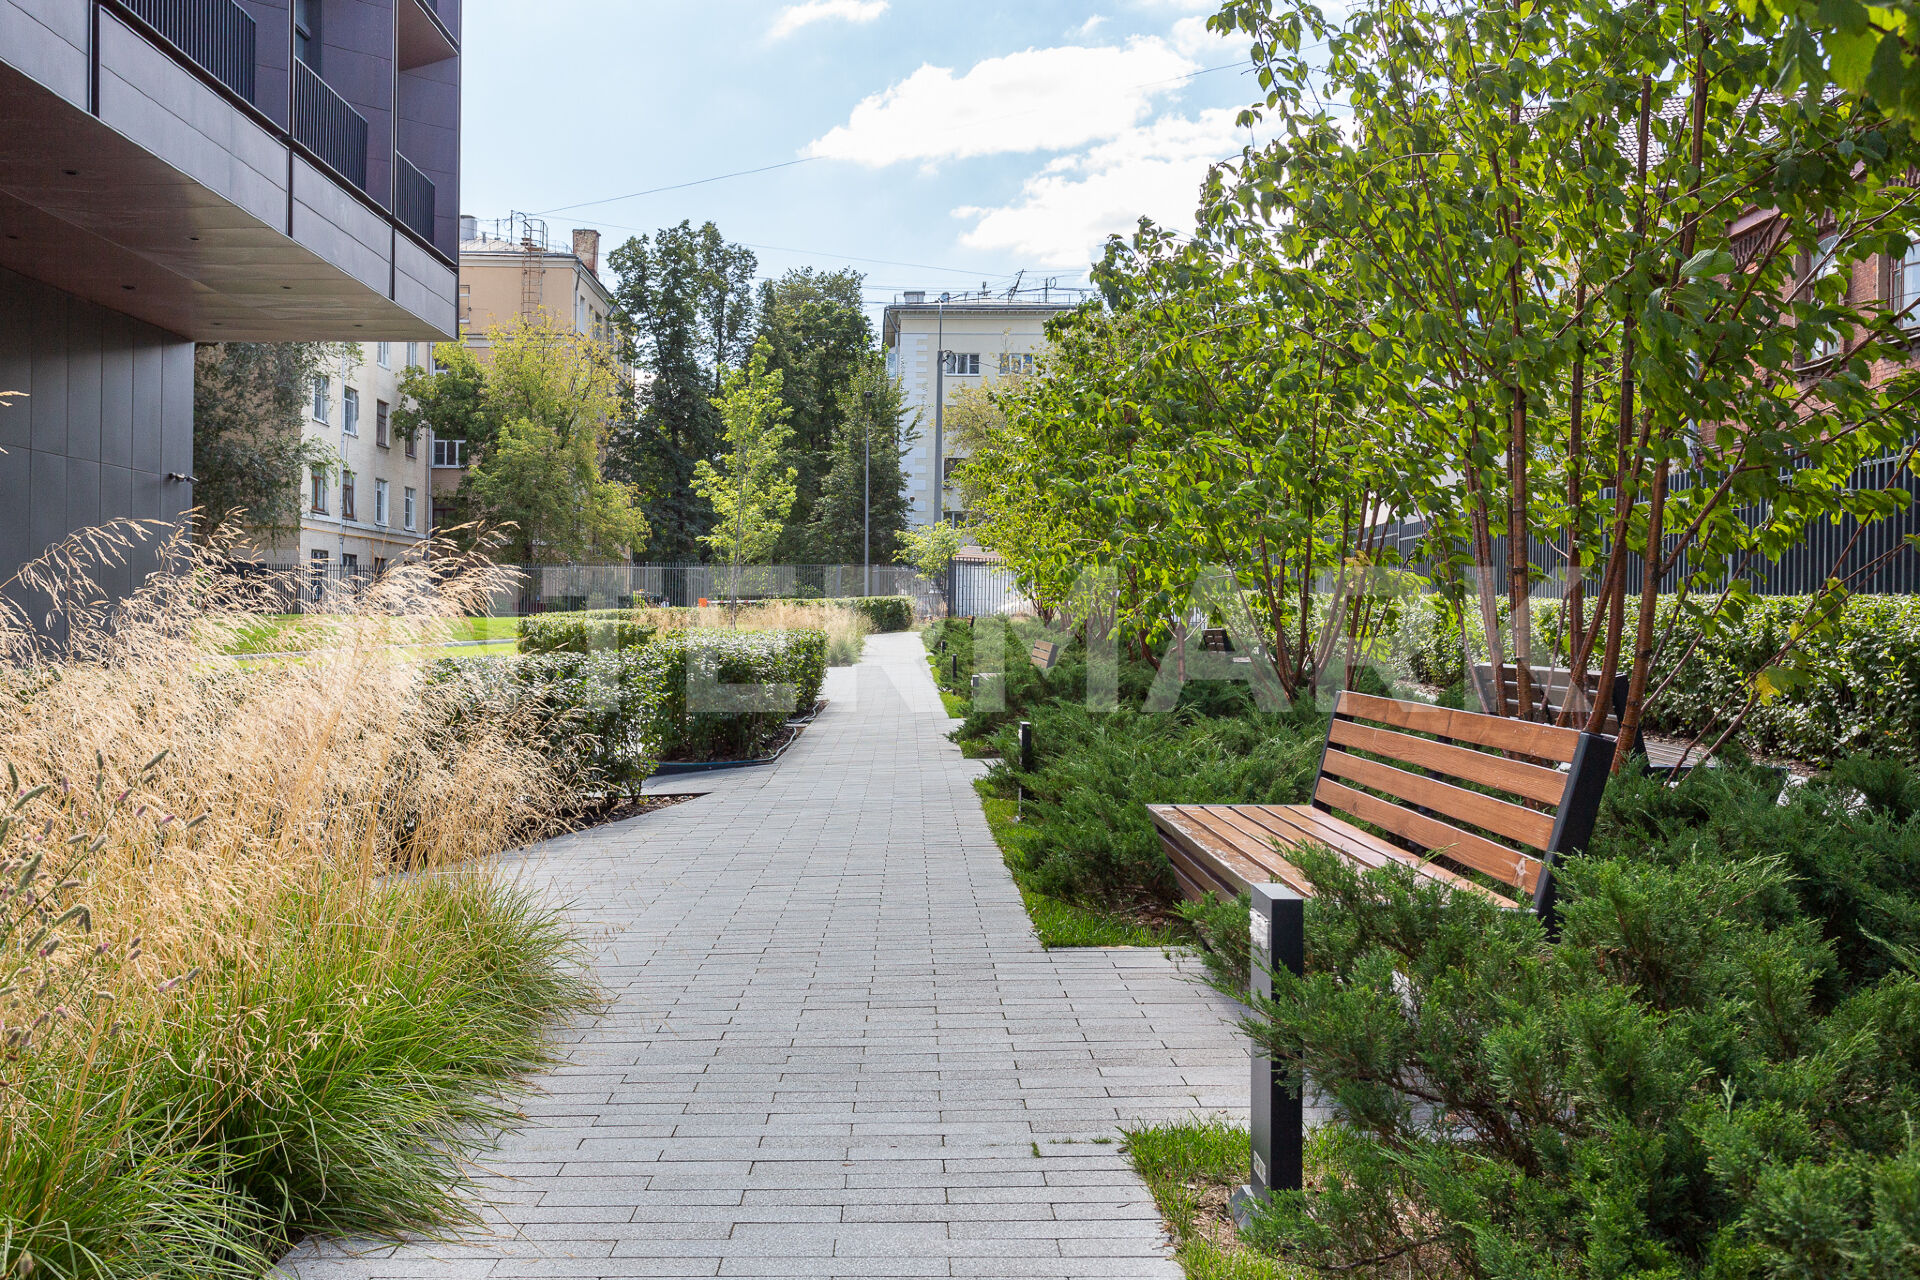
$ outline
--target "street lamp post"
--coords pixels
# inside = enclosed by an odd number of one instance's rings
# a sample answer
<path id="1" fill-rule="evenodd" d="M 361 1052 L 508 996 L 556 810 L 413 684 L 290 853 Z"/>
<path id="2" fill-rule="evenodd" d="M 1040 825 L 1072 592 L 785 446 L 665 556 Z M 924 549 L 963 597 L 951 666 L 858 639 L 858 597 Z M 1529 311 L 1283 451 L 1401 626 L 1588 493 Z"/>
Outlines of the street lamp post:
<path id="1" fill-rule="evenodd" d="M 865 416 L 864 465 L 863 564 L 863 596 L 868 597 L 872 596 L 871 571 L 871 436 L 875 418 L 873 393 L 870 388 L 863 395 L 867 411 Z"/>

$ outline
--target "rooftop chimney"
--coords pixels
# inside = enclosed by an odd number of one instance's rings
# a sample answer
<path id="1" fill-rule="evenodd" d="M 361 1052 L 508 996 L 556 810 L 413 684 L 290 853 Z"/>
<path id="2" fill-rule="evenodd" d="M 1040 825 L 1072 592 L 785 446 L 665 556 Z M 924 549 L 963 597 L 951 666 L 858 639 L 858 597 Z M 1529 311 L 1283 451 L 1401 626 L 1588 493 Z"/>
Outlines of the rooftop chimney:
<path id="1" fill-rule="evenodd" d="M 477 216 L 462 214 L 459 219 L 459 238 L 462 243 L 478 240 Z"/>
<path id="2" fill-rule="evenodd" d="M 574 255 L 584 263 L 588 271 L 597 277 L 601 232 L 593 229 L 574 229 L 572 233 L 573 249 Z"/>

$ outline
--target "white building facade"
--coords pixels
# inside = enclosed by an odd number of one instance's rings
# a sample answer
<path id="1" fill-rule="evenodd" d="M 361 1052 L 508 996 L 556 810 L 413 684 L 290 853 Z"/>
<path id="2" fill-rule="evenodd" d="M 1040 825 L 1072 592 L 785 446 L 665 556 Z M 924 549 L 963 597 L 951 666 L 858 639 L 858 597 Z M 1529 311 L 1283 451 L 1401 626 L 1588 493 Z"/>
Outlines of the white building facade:
<path id="1" fill-rule="evenodd" d="M 884 310 L 882 333 L 889 374 L 902 385 L 904 425 L 918 416 L 920 436 L 902 457 L 910 503 L 909 523 L 921 527 L 941 518 L 959 519 L 958 492 L 943 482 L 959 460 L 944 427 L 943 398 L 948 405 L 962 386 L 985 385 L 1033 372 L 1035 356 L 1046 346 L 1044 327 L 1048 320 L 1081 304 L 1085 291 L 1050 288 L 1013 295 L 903 293 Z"/>
<path id="2" fill-rule="evenodd" d="M 432 533 L 430 473 L 434 446 L 427 432 L 412 441 L 401 439 L 393 429 L 393 416 L 401 400 L 400 387 L 408 369 L 431 363 L 431 344 L 423 342 L 363 343 L 312 386 L 305 430 L 308 440 L 326 446 L 333 461 L 312 465 L 303 480 L 303 512 L 298 551 L 300 561 L 330 577 L 371 576 L 407 554 Z"/>

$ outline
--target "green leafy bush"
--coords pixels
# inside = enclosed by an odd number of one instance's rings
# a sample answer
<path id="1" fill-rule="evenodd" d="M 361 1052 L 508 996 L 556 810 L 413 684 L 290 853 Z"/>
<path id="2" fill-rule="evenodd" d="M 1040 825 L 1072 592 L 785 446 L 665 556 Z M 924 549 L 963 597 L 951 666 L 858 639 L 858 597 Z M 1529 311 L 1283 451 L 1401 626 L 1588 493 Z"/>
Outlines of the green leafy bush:
<path id="1" fill-rule="evenodd" d="M 523 617 L 519 621 L 518 649 L 522 654 L 595 653 L 639 647 L 647 643 L 655 633 L 656 627 L 635 620 L 627 610 L 604 610 L 565 614 L 553 613 Z"/>
<path id="2" fill-rule="evenodd" d="M 564 652 L 535 655 L 443 660 L 434 665 L 433 679 L 458 684 L 466 701 L 498 710 L 509 705 L 528 710 L 533 739 L 568 786 L 579 791 L 634 790 L 653 772 L 656 756 L 646 735 L 665 693 L 645 675 L 637 657 L 644 649 L 626 648 L 586 653 Z M 449 729 L 458 733 L 458 720 Z"/>
<path id="3" fill-rule="evenodd" d="M 1920 972 L 1920 826 L 1897 809 L 1910 787 L 1875 786 L 1880 806 L 1842 777 L 1778 794 L 1778 775 L 1733 764 L 1694 773 L 1675 788 L 1629 774 L 1612 784 L 1591 851 L 1562 865 L 1561 936 L 1550 941 L 1535 918 L 1418 880 L 1402 868 L 1362 874 L 1321 850 L 1298 855 L 1319 893 L 1308 902 L 1306 976 L 1276 975 L 1276 995 L 1249 1028 L 1271 1051 L 1292 1052 L 1342 1118 L 1317 1139 L 1313 1190 L 1276 1195 L 1254 1231 L 1263 1246 L 1318 1271 L 1494 1277 L 1855 1280 L 1912 1275 L 1920 1268 Z"/>
<path id="4" fill-rule="evenodd" d="M 664 761 L 748 760 L 767 752 L 787 719 L 813 709 L 828 667 L 826 633 L 808 629 L 749 632 L 695 629 L 663 633 L 634 655 L 636 678 L 656 696 L 648 698 L 639 732 Z"/>

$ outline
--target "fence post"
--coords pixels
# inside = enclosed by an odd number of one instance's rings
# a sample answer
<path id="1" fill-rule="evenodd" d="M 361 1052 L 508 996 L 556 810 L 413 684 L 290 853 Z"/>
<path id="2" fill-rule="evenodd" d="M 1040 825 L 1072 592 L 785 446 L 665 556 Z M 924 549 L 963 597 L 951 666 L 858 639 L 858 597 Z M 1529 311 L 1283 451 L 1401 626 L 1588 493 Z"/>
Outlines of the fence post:
<path id="1" fill-rule="evenodd" d="M 1234 1193 L 1230 1205 L 1235 1218 L 1244 1226 L 1254 1205 L 1265 1202 L 1272 1190 L 1300 1190 L 1303 1186 L 1304 1110 L 1302 1095 L 1288 1086 L 1286 1066 L 1256 1049 L 1252 1053 L 1251 1141 L 1250 1182 Z M 1250 921 L 1252 995 L 1266 1000 L 1273 996 L 1273 973 L 1282 968 L 1299 977 L 1304 967 L 1304 897 L 1284 885 L 1272 883 L 1252 885 Z"/>

